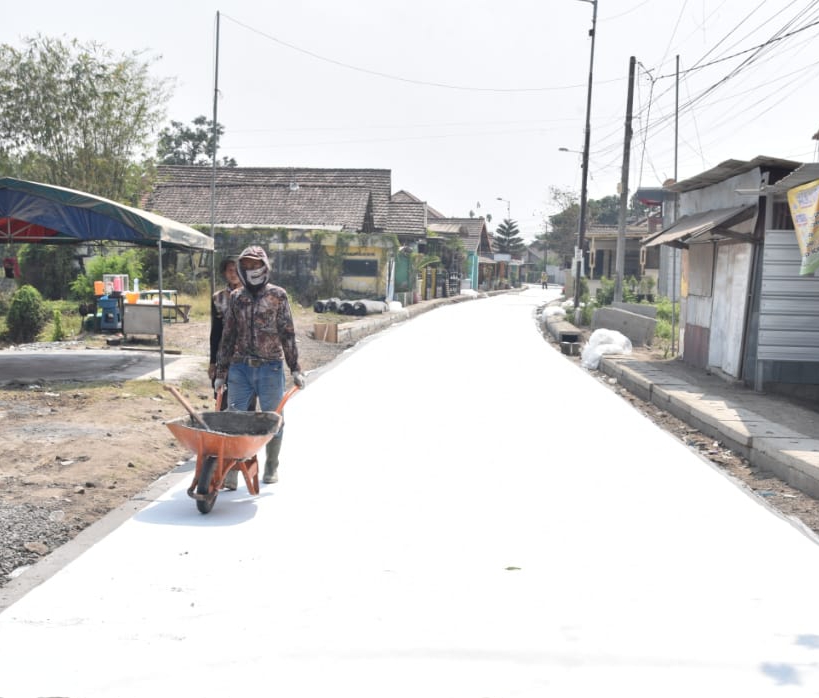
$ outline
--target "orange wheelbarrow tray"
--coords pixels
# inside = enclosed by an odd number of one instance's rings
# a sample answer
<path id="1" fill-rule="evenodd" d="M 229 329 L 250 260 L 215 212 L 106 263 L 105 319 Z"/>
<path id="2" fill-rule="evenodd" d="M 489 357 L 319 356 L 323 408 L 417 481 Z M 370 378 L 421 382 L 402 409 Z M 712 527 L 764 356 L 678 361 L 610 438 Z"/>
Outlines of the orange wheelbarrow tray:
<path id="1" fill-rule="evenodd" d="M 234 468 L 243 474 L 249 493 L 255 495 L 259 493 L 258 465 L 256 454 L 282 429 L 283 417 L 277 412 L 216 411 L 201 413 L 200 417 L 207 426 L 207 431 L 190 416 L 185 416 L 166 422 L 166 426 L 180 442 L 197 454 L 195 476 L 187 492 L 196 502 L 198 510 L 202 513 L 209 513 L 229 471 Z"/>

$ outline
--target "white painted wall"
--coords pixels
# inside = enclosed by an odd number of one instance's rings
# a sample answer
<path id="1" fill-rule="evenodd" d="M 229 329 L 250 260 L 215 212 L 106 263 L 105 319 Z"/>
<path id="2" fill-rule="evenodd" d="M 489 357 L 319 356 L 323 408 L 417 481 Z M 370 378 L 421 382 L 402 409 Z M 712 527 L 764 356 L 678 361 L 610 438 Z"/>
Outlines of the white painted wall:
<path id="1" fill-rule="evenodd" d="M 748 292 L 750 281 L 752 254 L 752 245 L 747 243 L 722 245 L 718 247 L 714 280 L 714 292 L 712 302 L 708 364 L 735 378 L 740 378 L 742 354 L 742 343 L 748 298 Z"/>

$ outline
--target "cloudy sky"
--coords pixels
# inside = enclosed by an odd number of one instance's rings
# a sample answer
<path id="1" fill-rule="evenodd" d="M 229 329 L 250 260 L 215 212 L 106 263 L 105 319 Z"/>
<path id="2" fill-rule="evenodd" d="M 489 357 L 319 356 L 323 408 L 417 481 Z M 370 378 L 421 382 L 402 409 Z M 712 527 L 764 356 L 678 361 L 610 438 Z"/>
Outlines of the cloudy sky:
<path id="1" fill-rule="evenodd" d="M 541 231 L 543 216 L 555 212 L 549 187 L 580 192 L 580 153 L 583 148 L 594 5 L 588 0 L 387 0 L 213 1 L 145 0 L 127 7 L 105 0 L 44 1 L 19 4 L 0 26 L 0 42 L 20 45 L 21 38 L 39 34 L 97 41 L 118 52 L 143 51 L 146 57 L 159 57 L 153 73 L 177 81 L 167 118 L 182 121 L 213 114 L 217 12 L 219 16 L 218 120 L 227 127 L 221 152 L 246 166 L 390 168 L 394 190 L 406 189 L 449 216 L 490 213 L 497 223 L 510 212 L 528 238 Z M 814 162 L 819 118 L 815 109 L 819 64 L 819 0 L 598 0 L 590 133 L 589 197 L 616 195 L 622 167 L 629 56 L 637 58 L 629 187 L 658 186 L 676 173 L 683 180 L 728 159 L 746 160 L 761 155 Z M 675 102 L 680 106 L 675 160 Z"/>

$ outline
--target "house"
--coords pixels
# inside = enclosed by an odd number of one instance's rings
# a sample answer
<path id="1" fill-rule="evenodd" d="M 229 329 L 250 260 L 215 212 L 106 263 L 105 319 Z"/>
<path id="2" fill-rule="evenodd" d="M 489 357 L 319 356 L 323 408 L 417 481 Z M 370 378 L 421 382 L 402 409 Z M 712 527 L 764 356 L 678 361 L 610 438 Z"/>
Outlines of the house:
<path id="1" fill-rule="evenodd" d="M 463 288 L 481 289 L 485 290 L 494 288 L 496 263 L 493 257 L 493 251 L 485 219 L 480 218 L 439 218 L 429 222 L 428 227 L 430 235 L 439 237 L 460 248 L 463 259 L 463 278 L 461 284 Z"/>
<path id="2" fill-rule="evenodd" d="M 814 274 L 799 275 L 801 254 L 786 198 L 788 190 L 819 178 L 819 166 L 761 156 L 749 161 L 729 160 L 708 171 L 664 188 L 678 196 L 679 219 L 642 241 L 647 248 L 661 245 L 675 248 L 680 254 L 680 350 L 683 361 L 763 390 L 810 394 L 819 392 L 819 280 Z"/>
<path id="3" fill-rule="evenodd" d="M 390 204 L 391 171 L 383 169 L 243 168 L 206 168 L 195 166 L 158 166 L 156 184 L 143 203 L 144 207 L 205 230 L 212 228 L 217 250 L 224 254 L 235 254 L 249 244 L 261 244 L 268 250 L 277 279 L 290 289 L 304 293 L 341 293 L 391 298 L 394 288 L 396 259 L 401 240 L 424 238 L 425 232 L 425 214 L 417 202 Z"/>
<path id="4" fill-rule="evenodd" d="M 589 280 L 604 278 L 614 279 L 616 275 L 616 255 L 619 226 L 591 224 L 586 232 L 586 238 L 589 244 L 588 265 Z M 656 267 L 656 262 L 652 263 L 647 259 L 647 255 L 658 256 L 654 248 L 642 248 L 641 241 L 650 231 L 648 218 L 626 224 L 624 232 L 625 249 L 624 256 L 623 279 L 633 276 L 639 279 L 646 275 L 646 271 Z"/>

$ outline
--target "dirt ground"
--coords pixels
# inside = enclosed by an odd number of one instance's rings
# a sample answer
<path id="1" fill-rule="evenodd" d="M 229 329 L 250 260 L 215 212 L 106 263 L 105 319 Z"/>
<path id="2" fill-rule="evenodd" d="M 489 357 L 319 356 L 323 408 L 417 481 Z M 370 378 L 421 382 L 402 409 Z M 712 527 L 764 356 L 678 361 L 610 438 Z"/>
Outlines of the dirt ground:
<path id="1" fill-rule="evenodd" d="M 80 531 L 143 490 L 193 455 L 170 434 L 163 422 L 186 414 L 184 408 L 156 381 L 133 381 L 114 385 L 22 385 L 0 390 L 0 433 L 4 447 L 0 471 L 0 586 L 41 557 L 72 539 Z M 603 374 L 597 374 L 601 383 L 620 394 L 624 400 L 695 450 L 784 514 L 819 533 L 819 503 L 768 474 L 754 471 L 746 460 L 653 405 L 640 400 Z M 166 330 L 166 350 L 202 356 L 202 370 L 177 385 L 197 410 L 213 409 L 213 398 L 206 372 L 209 326 L 207 322 L 170 324 Z M 305 372 L 322 367 L 349 347 L 316 341 L 311 336 L 316 315 L 309 309 L 295 309 L 301 363 Z M 106 346 L 106 335 L 95 335 L 76 343 L 78 351 L 87 346 Z M 638 348 L 642 358 L 662 360 L 660 353 Z"/>

